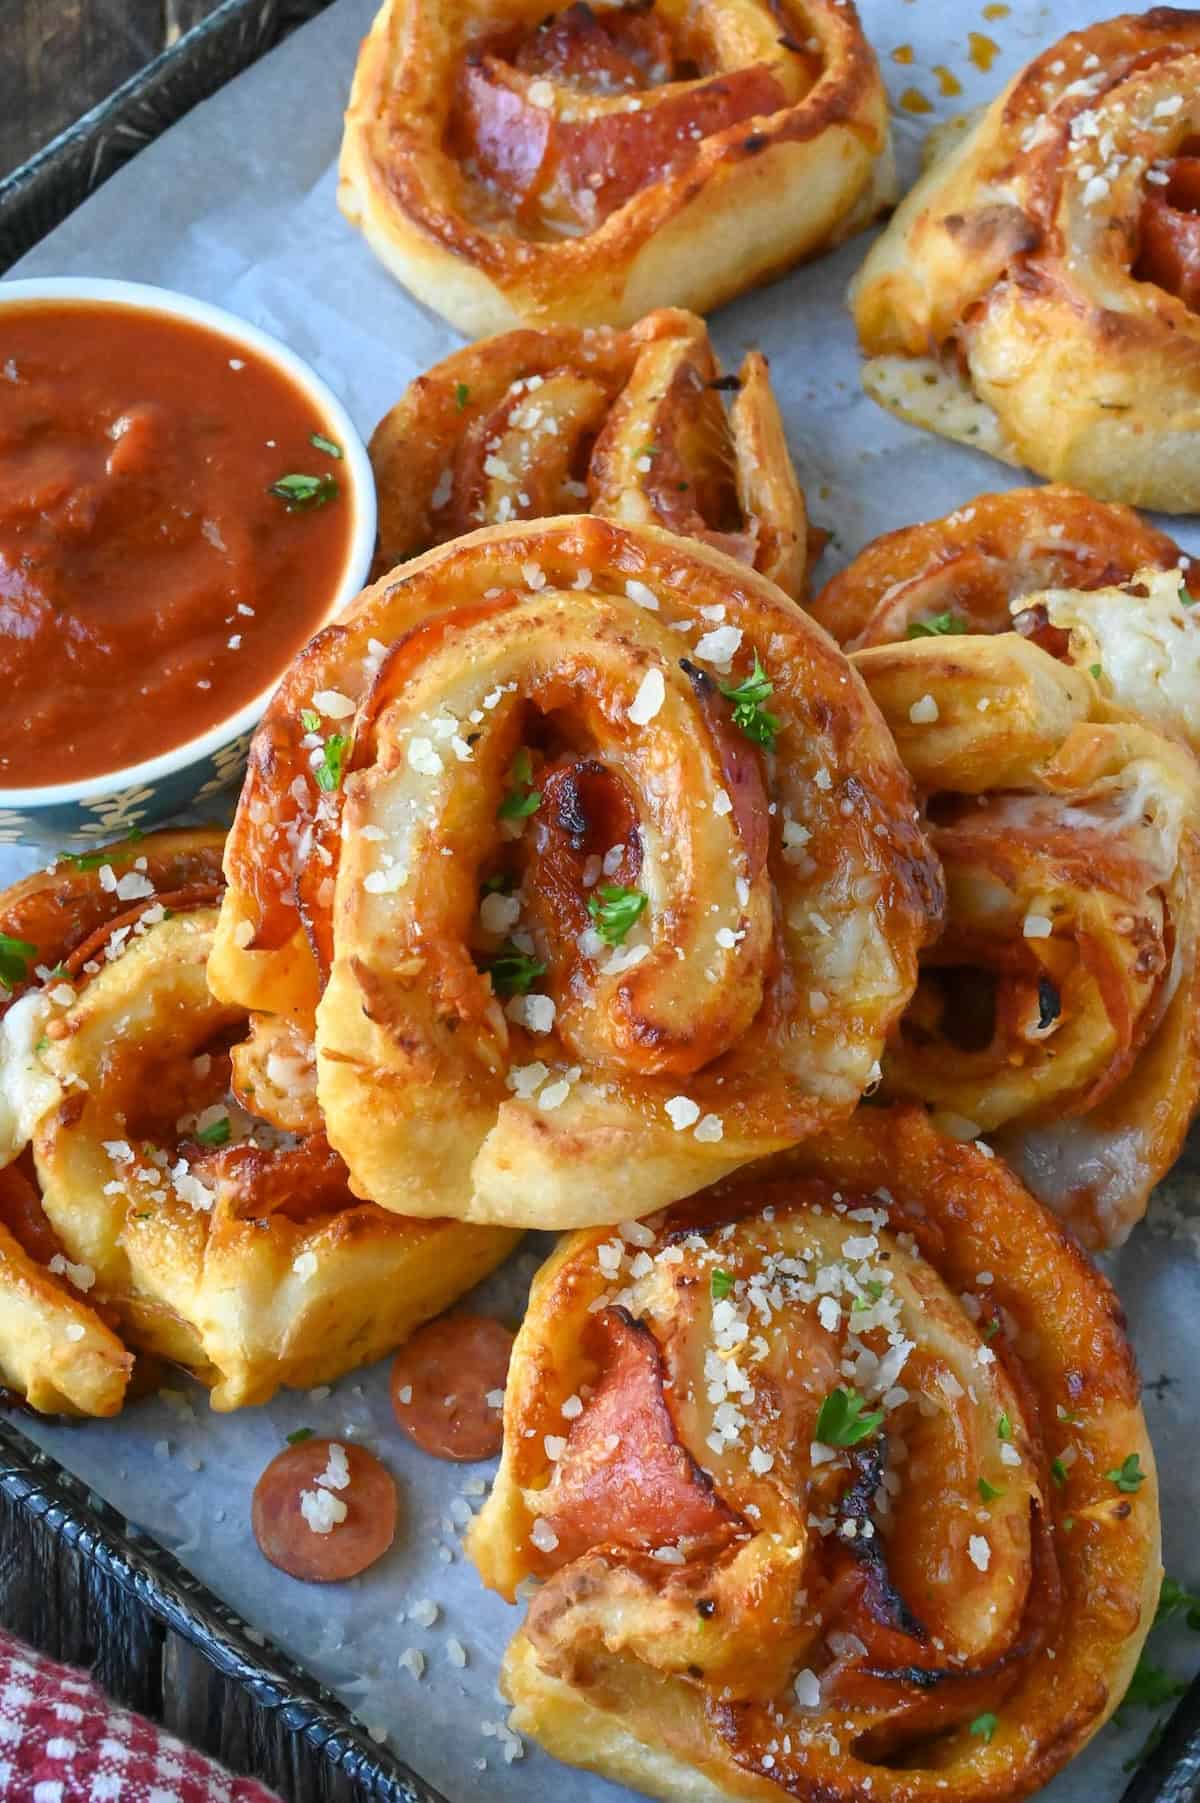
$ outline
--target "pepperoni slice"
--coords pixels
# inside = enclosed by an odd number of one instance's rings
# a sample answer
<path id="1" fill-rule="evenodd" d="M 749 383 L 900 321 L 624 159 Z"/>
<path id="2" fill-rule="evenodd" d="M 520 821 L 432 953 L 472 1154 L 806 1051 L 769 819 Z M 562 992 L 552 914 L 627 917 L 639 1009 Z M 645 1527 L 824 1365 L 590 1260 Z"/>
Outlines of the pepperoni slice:
<path id="1" fill-rule="evenodd" d="M 360 1446 L 315 1437 L 284 1450 L 266 1467 L 254 1490 L 251 1518 L 253 1531 L 260 1550 L 271 1563 L 293 1577 L 309 1582 L 340 1582 L 356 1576 L 378 1560 L 391 1546 L 396 1531 L 398 1500 L 395 1481 L 380 1461 Z M 342 1479 L 349 1478 L 341 1485 L 318 1482 L 323 1475 Z M 332 1520 L 345 1507 L 344 1519 Z M 322 1521 L 330 1521 L 327 1531 L 321 1531 Z"/>
<path id="2" fill-rule="evenodd" d="M 678 1438 L 664 1395 L 664 1372 L 661 1352 L 649 1329 L 620 1308 L 607 1308 L 592 1318 L 588 1331 L 588 1349 L 597 1355 L 603 1371 L 582 1414 L 573 1423 L 547 1498 L 554 1504 L 545 1514 L 559 1541 L 555 1561 L 564 1563 L 605 1542 L 649 1551 L 684 1538 L 712 1556 L 740 1531 L 743 1522 L 724 1502 Z"/>
<path id="3" fill-rule="evenodd" d="M 418 1331 L 395 1357 L 391 1378 L 391 1400 L 398 1424 L 423 1451 L 448 1460 L 468 1462 L 490 1458 L 500 1451 L 503 1430 L 501 1410 L 488 1397 L 504 1389 L 514 1335 L 495 1318 L 462 1314 L 439 1318 Z"/>
<path id="4" fill-rule="evenodd" d="M 1178 297 L 1193 311 L 1200 310 L 1200 158 L 1194 152 L 1177 157 L 1167 166 L 1168 184 L 1146 194 L 1140 218 L 1140 250 L 1134 273 L 1140 279 L 1150 281 Z"/>

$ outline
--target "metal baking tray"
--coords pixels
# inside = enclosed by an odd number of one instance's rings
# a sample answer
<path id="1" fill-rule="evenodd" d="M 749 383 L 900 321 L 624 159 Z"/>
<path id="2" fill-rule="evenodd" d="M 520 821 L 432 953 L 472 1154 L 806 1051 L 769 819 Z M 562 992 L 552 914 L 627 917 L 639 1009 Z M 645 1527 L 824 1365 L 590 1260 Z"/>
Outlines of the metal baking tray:
<path id="1" fill-rule="evenodd" d="M 379 1803 L 447 1803 L 447 1799 L 366 1734 L 344 1703 L 278 1650 L 259 1645 L 260 1637 L 176 1559 L 20 1432 L 17 1415 L 0 1414 L 0 1490 L 202 1651 L 216 1667 L 330 1763 Z M 0 274 L 63 220 L 124 163 L 197 104 L 249 66 L 292 29 L 324 10 L 330 0 L 223 0 L 212 13 L 0 183 Z M 1119 1803 L 1200 1803 L 1200 1675 L 1173 1712 L 1156 1747 L 1135 1771 Z"/>

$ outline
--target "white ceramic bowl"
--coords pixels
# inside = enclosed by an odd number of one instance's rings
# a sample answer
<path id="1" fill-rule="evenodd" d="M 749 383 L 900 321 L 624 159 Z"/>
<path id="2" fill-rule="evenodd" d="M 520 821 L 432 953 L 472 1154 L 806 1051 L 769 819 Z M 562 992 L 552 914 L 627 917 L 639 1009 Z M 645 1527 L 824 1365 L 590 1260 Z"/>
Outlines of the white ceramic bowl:
<path id="1" fill-rule="evenodd" d="M 81 781 L 26 788 L 0 788 L 0 841 L 55 845 L 112 839 L 209 800 L 239 780 L 251 734 L 283 672 L 282 666 L 262 692 L 204 733 L 153 758 Z M 354 514 L 343 572 L 315 629 L 331 622 L 367 582 L 374 549 L 377 522 L 374 481 L 365 445 L 342 403 L 308 365 L 282 342 L 220 307 L 151 285 L 102 278 L 26 278 L 0 282 L 0 323 L 5 307 L 40 301 L 104 303 L 181 318 L 219 334 L 275 365 L 310 397 L 327 430 L 344 451 L 340 470 Z"/>

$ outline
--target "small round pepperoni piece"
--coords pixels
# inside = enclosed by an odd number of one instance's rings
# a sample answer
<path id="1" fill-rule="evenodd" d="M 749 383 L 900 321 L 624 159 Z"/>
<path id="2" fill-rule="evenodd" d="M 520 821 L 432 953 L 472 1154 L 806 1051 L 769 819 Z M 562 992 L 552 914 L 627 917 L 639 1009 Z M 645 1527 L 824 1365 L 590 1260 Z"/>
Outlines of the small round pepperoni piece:
<path id="1" fill-rule="evenodd" d="M 398 1501 L 395 1481 L 381 1462 L 363 1448 L 323 1438 L 313 1438 L 285 1449 L 266 1467 L 255 1488 L 252 1505 L 252 1529 L 263 1556 L 290 1576 L 309 1582 L 338 1582 L 354 1577 L 378 1560 L 389 1549 L 396 1531 Z"/>
<path id="2" fill-rule="evenodd" d="M 448 1460 L 470 1462 L 490 1458 L 500 1451 L 503 1430 L 500 1397 L 505 1385 L 514 1336 L 502 1323 L 492 1317 L 458 1314 L 436 1319 L 417 1332 L 397 1354 L 391 1374 L 391 1400 L 398 1424 L 423 1451 Z"/>

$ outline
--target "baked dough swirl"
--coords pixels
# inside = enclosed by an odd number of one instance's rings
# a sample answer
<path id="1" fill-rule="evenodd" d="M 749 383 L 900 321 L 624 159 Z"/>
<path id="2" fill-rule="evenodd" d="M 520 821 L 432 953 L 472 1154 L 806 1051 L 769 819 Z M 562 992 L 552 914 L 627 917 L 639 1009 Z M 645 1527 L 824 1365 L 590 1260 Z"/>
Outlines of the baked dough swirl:
<path id="1" fill-rule="evenodd" d="M 1200 570 L 1169 537 L 1122 505 L 1100 502 L 1060 485 L 981 495 L 944 518 L 902 528 L 875 539 L 814 598 L 812 613 L 848 651 L 920 637 L 1018 631 L 1060 659 L 1095 677 L 1098 703 L 1184 743 L 1200 756 L 1200 622 L 1193 602 L 1200 593 Z"/>
<path id="2" fill-rule="evenodd" d="M 1016 604 L 1050 589 L 1079 592 L 1113 588 L 1148 570 L 1170 571 L 1187 561 L 1173 540 L 1125 506 L 1097 501 L 1067 486 L 1051 485 L 978 495 L 945 517 L 900 528 L 872 540 L 848 566 L 830 579 L 810 604 L 814 616 L 848 650 L 933 634 L 982 634 L 1012 631 Z M 1045 649 L 1064 649 L 1050 641 Z M 1030 636 L 1040 623 L 1030 622 Z"/>
<path id="3" fill-rule="evenodd" d="M 1150 1189 L 1176 1158 L 1200 1096 L 1200 970 L 1200 776 L 1193 755 L 1107 706 L 1089 674 L 1057 661 L 1031 641 L 1012 635 L 926 639 L 863 650 L 854 660 L 886 717 L 921 796 L 931 841 L 945 869 L 948 903 L 945 933 L 923 956 L 921 980 L 884 1059 L 884 1094 L 927 1102 L 951 1132 L 986 1135 L 1040 1199 L 1062 1212 L 1089 1246 L 1118 1244 L 1144 1212 Z"/>
<path id="4" fill-rule="evenodd" d="M 415 380 L 373 433 L 370 449 L 379 502 L 379 570 L 384 571 L 422 550 L 484 525 L 577 512 L 661 527 L 704 541 L 752 565 L 798 600 L 805 594 L 809 541 L 806 512 L 762 353 L 748 353 L 737 376 L 723 376 L 703 320 L 681 309 L 661 309 L 624 332 L 566 327 L 515 330 L 456 352 Z M 721 394 L 730 390 L 734 398 L 727 416 Z"/>
<path id="5" fill-rule="evenodd" d="M 508 1597 L 537 1580 L 501 1673 L 514 1724 L 559 1757 L 661 1798 L 877 1800 L 881 1803 L 1009 1803 L 1038 1789 L 1087 1742 L 1121 1700 L 1154 1614 L 1161 1574 L 1155 1483 L 1134 1368 L 1115 1296 L 1070 1238 L 994 1157 L 939 1136 L 919 1110 L 864 1108 L 848 1123 L 618 1236 L 592 1231 L 567 1237 L 536 1279 L 510 1367 L 501 1471 L 467 1544 L 485 1582 Z"/>
<path id="6" fill-rule="evenodd" d="M 329 1135 L 359 1191 L 396 1210 L 548 1227 L 642 1214 L 848 1113 L 875 1078 L 883 1038 L 911 993 L 918 951 L 940 921 L 940 877 L 916 826 L 909 785 L 877 713 L 840 651 L 778 588 L 710 548 L 662 532 L 583 517 L 483 530 L 411 562 L 366 592 L 344 623 L 319 636 L 286 675 L 256 739 L 226 862 L 229 883 L 210 975 L 215 990 L 250 1007 L 287 1008 L 317 994 L 318 1092 Z M 329 778 L 326 709 L 337 723 L 345 774 Z"/>
<path id="7" fill-rule="evenodd" d="M 113 1311 L 93 1306 L 88 1291 L 70 1280 L 71 1263 L 45 1213 L 27 1145 L 27 1100 L 23 1078 L 40 1032 L 28 1007 L 11 1014 L 16 1003 L 33 989 L 69 980 L 115 933 L 126 938 L 145 906 L 135 898 L 149 887 L 167 904 L 188 906 L 214 898 L 220 885 L 222 834 L 178 830 L 68 858 L 12 886 L 0 898 L 0 936 L 7 952 L 0 991 L 0 1382 L 39 1412 L 109 1416 L 121 1408 L 134 1360 L 115 1331 Z"/>
<path id="8" fill-rule="evenodd" d="M 890 197 L 892 178 L 885 89 L 850 0 L 666 0 L 593 9 L 579 2 L 549 15 L 531 0 L 512 0 L 502 8 L 437 0 L 386 0 L 362 46 L 346 119 L 338 202 L 397 280 L 470 337 L 519 323 L 627 326 L 653 307 L 679 304 L 703 312 L 862 228 Z"/>
<path id="9" fill-rule="evenodd" d="M 212 996 L 204 976 L 216 917 L 216 882 L 207 900 L 154 891 L 151 875 L 168 864 L 152 836 L 115 854 L 97 853 L 94 868 L 31 877 L 0 915 L 39 921 L 45 947 L 56 915 L 65 950 L 85 916 L 93 928 L 53 975 L 12 1004 L 0 1029 L 0 1089 L 10 1100 L 9 1153 L 31 1144 L 0 1176 L 0 1373 L 38 1409 L 110 1415 L 120 1406 L 132 1362 L 125 1346 L 183 1365 L 211 1387 L 213 1407 L 224 1410 L 266 1400 L 281 1384 L 310 1387 L 385 1354 L 487 1273 L 513 1246 L 511 1233 L 444 1221 L 408 1221 L 349 1195 L 344 1167 L 325 1141 L 316 1101 L 311 1046 L 289 1022 L 247 1015 Z M 221 833 L 162 836 L 192 841 L 192 860 L 219 875 Z"/>
<path id="10" fill-rule="evenodd" d="M 976 120 L 938 134 L 932 161 L 865 262 L 851 293 L 869 394 L 907 420 L 1103 498 L 1183 513 L 1200 511 L 1200 322 L 1196 310 L 1196 145 L 1200 138 L 1200 11 L 1158 7 L 1071 33 L 1036 58 Z"/>

